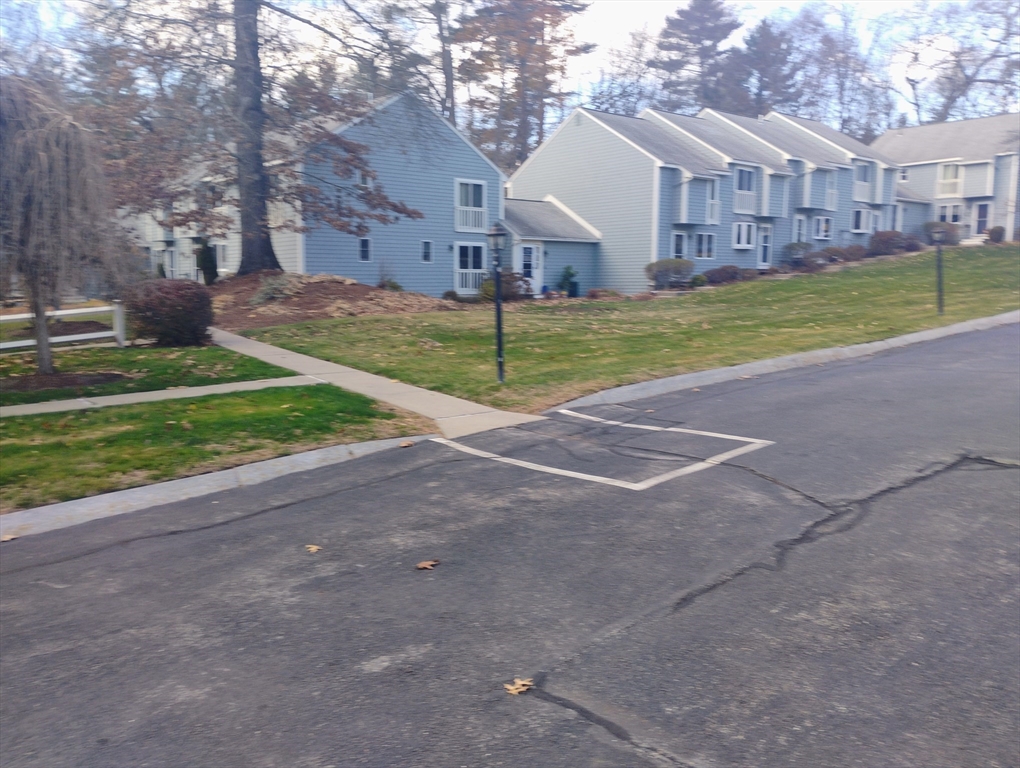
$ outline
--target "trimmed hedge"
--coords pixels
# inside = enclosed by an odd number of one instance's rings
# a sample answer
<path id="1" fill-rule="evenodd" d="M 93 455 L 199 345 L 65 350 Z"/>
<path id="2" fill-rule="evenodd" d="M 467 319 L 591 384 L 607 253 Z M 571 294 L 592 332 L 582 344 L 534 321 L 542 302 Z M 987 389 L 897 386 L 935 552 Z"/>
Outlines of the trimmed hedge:
<path id="1" fill-rule="evenodd" d="M 932 232 L 940 228 L 944 230 L 946 234 L 942 244 L 949 246 L 959 244 L 959 228 L 956 223 L 949 222 L 934 221 L 927 222 L 922 226 L 929 244 L 935 244 L 932 236 Z"/>
<path id="2" fill-rule="evenodd" d="M 703 273 L 708 283 L 712 285 L 718 285 L 737 281 L 741 279 L 740 268 L 734 265 L 726 265 L 711 269 Z"/>
<path id="3" fill-rule="evenodd" d="M 687 283 L 696 265 L 691 260 L 671 258 L 673 259 L 663 259 L 648 263 L 645 267 L 646 276 L 654 285 L 655 289 L 659 290 L 680 287 Z"/>
<path id="4" fill-rule="evenodd" d="M 996 244 L 1004 242 L 1005 228 L 1002 226 L 996 226 L 989 229 L 987 232 L 989 242 Z"/>
<path id="5" fill-rule="evenodd" d="M 135 288 L 127 297 L 126 308 L 131 319 L 136 337 L 154 338 L 158 346 L 200 346 L 209 343 L 210 339 L 208 330 L 214 320 L 210 292 L 198 283 L 187 279 L 177 280 L 160 279 L 145 282 Z"/>
<path id="6" fill-rule="evenodd" d="M 904 238 L 901 232 L 893 230 L 875 232 L 870 238 L 867 252 L 869 256 L 891 255 L 903 249 L 903 242 Z"/>

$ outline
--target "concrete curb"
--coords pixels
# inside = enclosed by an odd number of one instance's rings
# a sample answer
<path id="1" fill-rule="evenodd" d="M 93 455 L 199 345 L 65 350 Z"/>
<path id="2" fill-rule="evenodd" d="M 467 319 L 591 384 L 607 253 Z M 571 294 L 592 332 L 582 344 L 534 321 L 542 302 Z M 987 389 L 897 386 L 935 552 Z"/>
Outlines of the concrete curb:
<path id="1" fill-rule="evenodd" d="M 1020 322 L 1020 310 L 989 317 L 981 318 L 883 340 L 844 347 L 838 347 L 795 354 L 728 367 L 680 375 L 608 389 L 567 402 L 546 412 L 553 413 L 560 409 L 605 404 L 616 404 L 737 379 L 746 376 L 767 374 L 800 367 L 866 356 L 888 350 L 968 332 L 982 330 Z"/>
<path id="2" fill-rule="evenodd" d="M 62 412 L 68 411 L 184 399 L 212 395 L 256 391 L 269 388 L 316 385 L 326 383 L 322 380 L 309 376 L 293 376 L 287 377 L 244 381 L 184 388 L 130 393 L 27 404 L 0 407 L 0 418 Z"/>
<path id="3" fill-rule="evenodd" d="M 404 441 L 419 442 L 438 436 L 432 434 L 333 446 L 240 466 L 226 470 L 199 475 L 10 513 L 0 517 L 0 534 L 21 537 L 84 523 L 89 521 L 136 511 L 164 504 L 264 482 L 287 474 L 345 462 L 363 456 L 397 447 Z"/>

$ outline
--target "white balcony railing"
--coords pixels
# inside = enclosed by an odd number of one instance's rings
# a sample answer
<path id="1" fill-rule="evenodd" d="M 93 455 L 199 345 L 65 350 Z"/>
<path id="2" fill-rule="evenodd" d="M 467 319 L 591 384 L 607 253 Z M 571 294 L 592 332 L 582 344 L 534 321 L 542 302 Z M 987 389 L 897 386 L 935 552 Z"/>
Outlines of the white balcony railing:
<path id="1" fill-rule="evenodd" d="M 487 232 L 487 209 L 483 208 L 465 207 L 457 206 L 455 214 L 456 231 L 467 232 Z"/>
<path id="2" fill-rule="evenodd" d="M 960 196 L 960 179 L 951 179 L 949 180 L 940 180 L 938 183 L 938 196 Z"/>
<path id="3" fill-rule="evenodd" d="M 825 204 L 827 210 L 834 211 L 837 209 L 838 197 L 838 191 L 835 189 L 826 189 L 826 197 Z"/>
<path id="4" fill-rule="evenodd" d="M 720 200 L 709 200 L 708 202 L 706 214 L 706 224 L 718 224 L 720 221 Z"/>
<path id="5" fill-rule="evenodd" d="M 756 193 L 751 191 L 742 191 L 738 190 L 734 192 L 734 212 L 738 213 L 753 214 L 757 213 L 756 208 Z"/>
<path id="6" fill-rule="evenodd" d="M 871 186 L 870 182 L 854 181 L 853 196 L 855 201 L 871 202 Z"/>
<path id="7" fill-rule="evenodd" d="M 456 290 L 458 294 L 465 295 L 473 295 L 477 294 L 482 284 L 491 274 L 488 270 L 458 270 L 456 272 Z"/>

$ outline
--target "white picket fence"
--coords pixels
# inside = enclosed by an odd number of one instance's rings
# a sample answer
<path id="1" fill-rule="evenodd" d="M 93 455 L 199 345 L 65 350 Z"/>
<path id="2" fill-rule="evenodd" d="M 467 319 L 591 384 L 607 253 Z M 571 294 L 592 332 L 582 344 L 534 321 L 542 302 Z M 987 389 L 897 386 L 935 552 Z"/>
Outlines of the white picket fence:
<path id="1" fill-rule="evenodd" d="M 112 313 L 113 321 L 113 329 L 109 331 L 103 331 L 50 337 L 50 342 L 54 344 L 110 338 L 114 339 L 119 347 L 124 347 L 126 340 L 125 316 L 123 302 L 116 300 L 109 305 L 76 309 L 50 311 L 46 313 L 46 317 L 68 317 Z M 0 342 L 0 350 L 15 349 L 35 346 L 38 342 L 34 339 Z M 17 322 L 22 322 L 34 319 L 34 315 L 29 313 L 10 315 L 0 315 L 0 323 Z"/>

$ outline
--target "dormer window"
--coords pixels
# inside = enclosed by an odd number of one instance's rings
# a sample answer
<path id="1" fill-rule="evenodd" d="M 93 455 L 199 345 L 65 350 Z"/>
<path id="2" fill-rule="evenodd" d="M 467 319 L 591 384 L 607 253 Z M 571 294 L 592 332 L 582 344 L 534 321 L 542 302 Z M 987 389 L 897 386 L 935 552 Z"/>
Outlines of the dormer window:
<path id="1" fill-rule="evenodd" d="M 455 183 L 455 231 L 462 232 L 486 232 L 488 228 L 488 213 L 486 207 L 486 185 L 484 181 L 461 179 L 457 179 Z"/>
<path id="2" fill-rule="evenodd" d="M 939 169 L 937 192 L 937 196 L 946 197 L 955 197 L 960 195 L 962 171 L 960 164 L 942 164 Z"/>
<path id="3" fill-rule="evenodd" d="M 733 211 L 737 213 L 756 214 L 756 200 L 754 171 L 750 169 L 738 168 L 735 173 L 734 182 L 735 182 Z"/>

